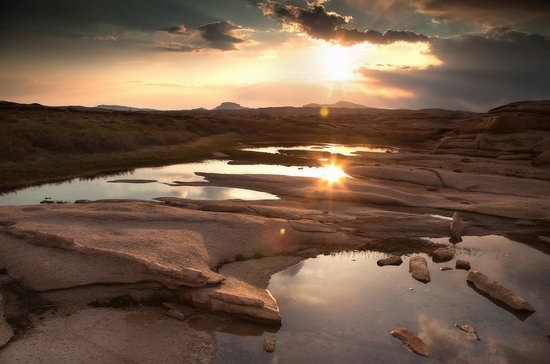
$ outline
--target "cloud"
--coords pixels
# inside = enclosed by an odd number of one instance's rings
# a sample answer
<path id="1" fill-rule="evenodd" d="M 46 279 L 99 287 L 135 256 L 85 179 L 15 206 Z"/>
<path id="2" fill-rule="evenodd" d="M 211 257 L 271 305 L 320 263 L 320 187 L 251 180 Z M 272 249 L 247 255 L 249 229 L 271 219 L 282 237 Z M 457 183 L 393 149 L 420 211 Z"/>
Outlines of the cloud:
<path id="1" fill-rule="evenodd" d="M 242 28 L 242 27 L 236 25 L 229 21 L 222 21 L 208 24 L 199 27 L 198 29 L 203 39 L 208 42 L 208 48 L 211 48 L 223 50 L 233 50 L 237 49 L 236 45 L 245 42 L 246 40 L 242 38 L 245 34 L 251 30 Z"/>
<path id="2" fill-rule="evenodd" d="M 546 0 L 524 0 L 520 1 L 514 0 L 418 0 L 413 3 L 417 10 L 432 15 L 434 18 L 444 20 L 461 20 L 472 21 L 493 26 L 505 24 L 510 25 L 515 25 L 519 23 L 536 23 L 541 26 L 546 22 L 547 29 L 550 21 L 550 1 Z"/>
<path id="3" fill-rule="evenodd" d="M 111 41 L 116 42 L 118 38 L 116 37 L 118 36 L 110 35 L 97 35 L 92 38 L 92 39 L 100 41 Z"/>
<path id="4" fill-rule="evenodd" d="M 176 36 L 181 36 L 184 43 L 176 42 L 162 42 L 158 43 L 161 49 L 178 52 L 189 52 L 198 51 L 204 49 L 215 49 L 225 51 L 238 50 L 237 45 L 247 42 L 247 34 L 253 30 L 236 25 L 229 21 L 220 21 L 203 25 L 195 29 L 190 29 L 182 25 L 173 26 L 161 29 L 160 31 Z"/>
<path id="5" fill-rule="evenodd" d="M 176 25 L 178 26 L 173 26 L 166 28 L 160 30 L 166 32 L 174 35 L 187 35 L 190 33 L 188 29 L 183 25 Z"/>
<path id="6" fill-rule="evenodd" d="M 352 16 L 345 16 L 332 11 L 327 11 L 323 5 L 326 1 L 315 1 L 307 3 L 307 7 L 301 7 L 282 3 L 272 0 L 267 0 L 258 4 L 264 15 L 280 19 L 283 25 L 286 30 L 305 33 L 313 38 L 337 42 L 344 45 L 351 45 L 364 42 L 376 44 L 389 44 L 400 41 L 409 42 L 424 42 L 430 40 L 427 36 L 406 30 L 388 30 L 384 33 L 374 30 L 369 30 L 363 31 L 353 28 L 346 27 L 352 20 Z"/>
<path id="7" fill-rule="evenodd" d="M 433 106 L 483 111 L 508 102 L 529 99 L 550 98 L 550 74 L 547 69 L 550 62 L 550 37 L 500 28 L 486 33 L 461 36 L 447 39 L 441 38 L 432 40 L 430 47 L 432 54 L 442 61 L 441 65 L 424 69 L 375 70 L 366 68 L 362 70 L 365 79 L 412 92 L 415 96 L 415 100 L 407 100 L 408 107 L 426 107 Z"/>

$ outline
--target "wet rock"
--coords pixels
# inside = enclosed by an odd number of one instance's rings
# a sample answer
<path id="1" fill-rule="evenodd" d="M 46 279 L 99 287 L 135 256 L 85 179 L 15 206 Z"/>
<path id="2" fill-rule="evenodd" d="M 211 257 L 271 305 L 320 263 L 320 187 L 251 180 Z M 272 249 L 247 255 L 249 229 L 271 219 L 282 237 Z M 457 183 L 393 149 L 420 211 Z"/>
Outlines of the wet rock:
<path id="1" fill-rule="evenodd" d="M 398 339 L 412 351 L 417 354 L 426 357 L 428 357 L 430 354 L 429 350 L 426 344 L 417 336 L 408 329 L 403 327 L 399 327 L 391 331 L 392 336 Z"/>
<path id="2" fill-rule="evenodd" d="M 13 337 L 14 333 L 12 329 L 8 323 L 6 322 L 4 308 L 4 300 L 2 295 L 0 293 L 0 348 L 7 344 L 11 339 Z"/>
<path id="3" fill-rule="evenodd" d="M 452 220 L 450 223 L 450 233 L 451 237 L 456 239 L 460 242 L 462 240 L 462 236 L 464 232 L 464 224 L 460 216 L 457 212 L 454 212 L 453 215 Z"/>
<path id="4" fill-rule="evenodd" d="M 540 166 L 549 165 L 550 163 L 550 150 L 547 150 L 545 151 L 532 160 L 532 165 L 535 166 Z"/>
<path id="5" fill-rule="evenodd" d="M 420 256 L 415 256 L 410 258 L 409 263 L 409 271 L 413 278 L 423 283 L 427 283 L 431 281 L 430 274 L 427 265 L 426 259 Z"/>
<path id="6" fill-rule="evenodd" d="M 532 313 L 536 311 L 525 299 L 517 295 L 513 292 L 495 281 L 493 281 L 480 272 L 475 270 L 470 272 L 467 277 L 467 282 L 473 285 L 478 290 L 485 294 L 497 302 L 515 311 Z"/>
<path id="7" fill-rule="evenodd" d="M 477 340 L 481 340 L 473 326 L 466 324 L 455 324 L 455 328 L 456 327 L 461 330 L 468 333 L 474 338 Z"/>
<path id="8" fill-rule="evenodd" d="M 454 268 L 446 266 L 442 267 L 441 266 L 440 270 L 443 271 L 453 270 Z"/>
<path id="9" fill-rule="evenodd" d="M 383 266 L 390 265 L 398 266 L 402 264 L 402 258 L 399 256 L 388 256 L 390 257 L 380 259 L 377 261 L 377 265 L 379 266 Z"/>
<path id="10" fill-rule="evenodd" d="M 455 265 L 456 269 L 470 270 L 471 268 L 470 262 L 465 260 L 457 260 Z"/>
<path id="11" fill-rule="evenodd" d="M 545 243 L 546 243 L 550 244 L 550 238 L 545 236 L 539 236 L 539 240 Z"/>
<path id="12" fill-rule="evenodd" d="M 263 343 L 263 347 L 265 351 L 270 353 L 275 351 L 276 345 L 276 338 L 274 337 L 268 337 L 270 338 L 265 338 Z"/>
<path id="13" fill-rule="evenodd" d="M 435 262 L 446 262 L 452 260 L 454 256 L 454 253 L 448 248 L 438 248 L 433 252 L 432 259 Z"/>

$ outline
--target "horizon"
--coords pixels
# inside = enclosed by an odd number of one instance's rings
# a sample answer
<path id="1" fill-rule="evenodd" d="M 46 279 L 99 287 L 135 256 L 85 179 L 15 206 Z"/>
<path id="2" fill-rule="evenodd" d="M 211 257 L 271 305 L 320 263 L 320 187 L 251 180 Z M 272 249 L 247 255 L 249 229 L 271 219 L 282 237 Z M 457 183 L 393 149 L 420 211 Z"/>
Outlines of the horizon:
<path id="1" fill-rule="evenodd" d="M 328 104 L 343 100 L 376 108 L 403 109 L 440 108 L 453 110 L 484 111 L 511 102 L 534 99 L 550 99 L 550 73 L 545 70 L 550 61 L 550 4 L 534 0 L 518 3 L 513 1 L 469 3 L 437 0 L 357 1 L 353 0 L 277 1 L 273 0 L 191 1 L 162 0 L 152 3 L 130 0 L 116 4 L 104 1 L 90 3 L 56 0 L 45 3 L 29 0 L 4 5 L 0 38 L 4 51 L 0 57 L 0 99 L 23 103 L 94 106 L 108 104 L 164 110 L 204 108 L 210 109 L 227 99 L 251 108 L 288 106 L 299 107 L 309 103 Z"/>

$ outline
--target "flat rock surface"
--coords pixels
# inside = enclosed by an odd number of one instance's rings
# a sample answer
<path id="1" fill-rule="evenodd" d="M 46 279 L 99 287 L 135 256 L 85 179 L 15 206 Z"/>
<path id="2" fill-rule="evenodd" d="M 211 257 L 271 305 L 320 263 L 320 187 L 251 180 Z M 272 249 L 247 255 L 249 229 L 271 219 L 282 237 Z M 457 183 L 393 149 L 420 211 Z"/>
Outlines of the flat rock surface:
<path id="1" fill-rule="evenodd" d="M 400 327 L 391 331 L 391 335 L 399 340 L 412 351 L 417 354 L 426 357 L 430 356 L 430 352 L 426 344 L 417 336 L 406 328 Z"/>

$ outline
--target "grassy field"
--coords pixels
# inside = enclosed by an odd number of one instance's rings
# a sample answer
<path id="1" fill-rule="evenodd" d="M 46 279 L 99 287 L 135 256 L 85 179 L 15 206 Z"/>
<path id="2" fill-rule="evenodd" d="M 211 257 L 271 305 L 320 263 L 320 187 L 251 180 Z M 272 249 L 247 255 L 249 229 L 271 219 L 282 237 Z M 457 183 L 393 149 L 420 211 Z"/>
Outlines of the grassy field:
<path id="1" fill-rule="evenodd" d="M 50 107 L 0 102 L 0 192 L 30 185 L 76 177 L 84 177 L 142 167 L 197 161 L 210 158 L 215 150 L 229 152 L 238 159 L 242 153 L 239 148 L 250 143 L 259 142 L 275 143 L 279 141 L 301 143 L 325 142 L 344 143 L 365 143 L 418 144 L 437 138 L 456 127 L 456 122 L 473 114 L 438 110 L 414 111 L 365 109 L 359 110 L 334 110 L 329 118 L 322 118 L 316 109 L 277 108 L 241 111 L 199 112 L 188 111 L 178 112 L 124 112 L 78 107 Z M 257 155 L 258 162 L 273 162 L 300 164 L 300 158 L 268 155 Z"/>

